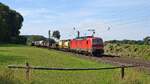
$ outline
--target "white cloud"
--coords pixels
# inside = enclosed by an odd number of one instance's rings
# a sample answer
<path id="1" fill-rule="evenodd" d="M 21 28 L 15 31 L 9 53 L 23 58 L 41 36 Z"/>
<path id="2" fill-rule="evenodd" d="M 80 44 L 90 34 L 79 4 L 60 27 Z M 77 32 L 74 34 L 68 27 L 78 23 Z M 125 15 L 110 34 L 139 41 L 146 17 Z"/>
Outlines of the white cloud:
<path id="1" fill-rule="evenodd" d="M 47 14 L 47 15 L 51 13 L 56 13 L 53 11 L 51 11 L 45 8 L 41 8 L 33 9 L 25 9 L 21 8 L 16 10 L 20 11 L 19 12 L 25 16 L 38 16 L 36 15 L 41 16 Z"/>
<path id="2" fill-rule="evenodd" d="M 73 27 L 75 27 L 79 30 L 80 30 L 82 35 L 84 35 L 86 31 L 89 35 L 90 33 L 87 32 L 88 28 L 89 29 L 95 29 L 96 31 L 96 36 L 101 36 L 107 39 L 127 38 L 130 38 L 130 36 L 133 32 L 134 34 L 131 38 L 133 37 L 137 38 L 136 36 L 140 35 L 138 29 L 135 33 L 132 28 L 132 31 L 130 28 L 136 27 L 140 28 L 141 27 L 142 28 L 143 26 L 138 26 L 131 24 L 131 20 L 133 24 L 133 22 L 132 18 L 131 18 L 130 22 L 128 18 L 127 22 L 126 20 L 122 19 L 122 21 L 119 19 L 122 18 L 122 17 L 118 15 L 125 12 L 120 12 L 122 9 L 121 7 L 127 8 L 131 8 L 127 6 L 137 6 L 142 4 L 146 2 L 138 1 L 136 2 L 135 0 L 131 1 L 126 1 L 114 0 L 116 1 L 110 0 L 88 0 L 84 7 L 83 6 L 75 10 L 71 10 L 71 8 L 63 8 L 59 10 L 51 10 L 47 8 L 38 8 L 34 9 L 28 8 L 21 8 L 17 10 L 25 17 L 25 24 L 26 24 L 24 28 L 22 32 L 26 32 L 27 33 L 31 31 L 33 31 L 30 33 L 42 34 L 46 36 L 47 36 L 47 33 L 48 29 L 55 30 L 57 29 L 61 31 L 62 35 L 62 38 L 71 38 L 75 37 L 75 32 L 73 31 Z M 106 13 L 112 13 L 110 12 L 115 12 L 114 16 L 115 14 L 118 18 L 112 16 Z M 109 27 L 111 27 L 111 31 L 107 31 L 108 26 Z M 112 7 L 116 7 L 118 9 L 113 9 Z M 126 16 L 124 17 L 127 18 L 130 16 L 130 15 Z M 61 0 L 64 1 L 71 1 L 69 0 Z M 34 27 L 31 29 L 29 29 L 29 27 Z M 107 15 L 108 17 L 109 18 L 105 18 Z M 103 18 L 103 19 L 99 17 L 105 17 Z M 116 12 L 114 11 L 118 11 L 118 12 Z M 137 18 L 134 19 L 137 20 Z M 131 25 L 127 24 L 130 23 L 130 24 Z M 125 25 L 129 25 L 129 26 L 127 26 Z M 103 16 L 100 15 L 102 14 Z M 96 17 L 98 16 L 99 18 Z M 111 20 L 114 19 L 113 21 Z M 27 25 L 28 23 L 28 26 L 26 26 Z M 42 32 L 41 30 L 42 28 Z"/>
<path id="3" fill-rule="evenodd" d="M 16 10 L 18 11 L 23 15 L 25 20 L 23 20 L 27 23 L 47 23 L 57 20 L 57 18 L 62 14 L 58 14 L 58 13 L 54 11 L 50 11 L 49 9 L 44 8 L 30 9 L 31 8 L 27 9 L 20 8 Z"/>
<path id="4" fill-rule="evenodd" d="M 91 6 L 96 7 L 128 7 L 128 8 L 132 6 L 133 7 L 134 6 L 138 6 L 149 5 L 149 0 L 91 0 L 93 1 L 89 1 L 88 6 L 93 7 Z"/>

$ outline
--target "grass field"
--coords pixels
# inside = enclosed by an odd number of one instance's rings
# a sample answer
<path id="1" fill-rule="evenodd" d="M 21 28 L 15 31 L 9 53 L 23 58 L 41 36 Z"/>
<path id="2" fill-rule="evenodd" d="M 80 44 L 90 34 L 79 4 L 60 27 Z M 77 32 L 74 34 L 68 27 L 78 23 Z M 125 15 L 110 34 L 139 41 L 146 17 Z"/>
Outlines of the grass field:
<path id="1" fill-rule="evenodd" d="M 138 45 L 124 44 L 108 44 L 105 46 L 105 50 L 106 54 L 108 54 L 120 56 L 128 57 L 135 58 L 139 59 L 150 60 L 150 45 Z"/>
<path id="2" fill-rule="evenodd" d="M 16 64 L 21 65 L 26 63 L 27 62 L 32 65 L 34 66 L 53 67 L 73 68 L 77 68 L 100 67 L 111 67 L 111 65 L 97 62 L 85 59 L 82 59 L 73 55 L 74 54 L 69 54 L 64 52 L 52 50 L 45 49 L 39 48 L 31 47 L 20 45 L 0 45 L 0 84 L 148 84 L 150 79 L 150 76 L 142 72 L 136 71 L 138 70 L 128 69 L 126 71 L 125 78 L 123 81 L 120 77 L 120 71 L 119 69 L 111 70 L 91 71 L 44 71 L 37 71 L 39 70 L 33 71 L 32 69 L 30 76 L 30 81 L 26 81 L 25 74 L 25 72 L 26 71 L 17 69 L 13 70 L 7 68 L 7 65 L 12 64 Z"/>

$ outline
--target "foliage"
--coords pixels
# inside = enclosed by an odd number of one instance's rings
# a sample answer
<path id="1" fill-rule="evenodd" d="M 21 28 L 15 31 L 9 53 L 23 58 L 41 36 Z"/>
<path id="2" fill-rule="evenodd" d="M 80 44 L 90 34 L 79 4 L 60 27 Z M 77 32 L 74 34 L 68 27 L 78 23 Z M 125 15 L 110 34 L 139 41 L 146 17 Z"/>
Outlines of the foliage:
<path id="1" fill-rule="evenodd" d="M 23 36 L 27 38 L 27 44 L 29 44 L 29 45 L 34 41 L 48 40 L 47 39 L 47 38 L 43 36 L 39 35 L 25 35 Z"/>
<path id="2" fill-rule="evenodd" d="M 35 70 L 31 70 L 30 77 L 30 83 L 27 83 L 26 79 L 25 78 L 25 70 L 20 69 L 13 69 L 14 72 L 11 73 L 16 77 L 12 78 L 8 79 L 10 80 L 15 80 L 13 79 L 15 78 L 16 83 L 19 79 L 20 83 L 29 84 L 148 84 L 150 79 L 149 75 L 145 75 L 145 74 L 136 70 L 134 70 L 131 68 L 125 70 L 125 78 L 123 81 L 120 77 L 120 69 L 112 70 L 91 71 L 45 71 Z M 94 67 L 110 67 L 111 65 L 106 64 L 88 59 L 83 59 L 73 54 L 71 54 L 64 52 L 39 48 L 16 45 L 6 45 L 6 48 L 4 44 L 1 48 L 0 46 L 0 55 L 1 59 L 0 64 L 0 73 L 3 73 L 2 70 L 4 71 L 6 70 L 5 67 L 10 64 L 16 64 L 18 65 L 25 64 L 25 62 L 29 62 L 30 65 L 34 66 L 53 67 L 73 68 L 84 68 L 89 67 L 87 68 Z M 14 84 L 12 83 L 6 83 L 9 84 Z M 2 77 L 5 78 L 5 76 Z"/>
<path id="3" fill-rule="evenodd" d="M 129 44 L 112 44 L 110 43 L 106 45 L 105 48 L 105 53 L 108 54 L 120 56 L 124 56 L 133 58 L 137 58 L 141 59 L 150 60 L 150 46 L 148 45 L 135 45 L 131 44 L 133 45 Z"/>
<path id="4" fill-rule="evenodd" d="M 47 39 L 43 36 L 39 35 L 27 35 L 29 36 L 25 36 L 29 39 L 27 40 L 34 41 L 46 40 Z"/>
<path id="5" fill-rule="evenodd" d="M 56 31 L 54 31 L 52 36 L 57 39 L 60 39 L 60 33 L 57 29 Z"/>
<path id="6" fill-rule="evenodd" d="M 106 41 L 105 43 L 107 44 L 108 43 L 121 44 L 138 44 L 139 45 L 148 44 L 146 45 L 150 44 L 150 36 L 145 37 L 143 40 L 114 40 Z"/>
<path id="7" fill-rule="evenodd" d="M 143 39 L 143 40 L 145 44 L 150 44 L 150 36 L 148 36 Z"/>
<path id="8" fill-rule="evenodd" d="M 22 26 L 23 19 L 22 15 L 17 12 L 16 11 L 11 9 L 7 6 L 1 3 L 0 4 L 0 35 L 1 33 L 0 38 L 0 42 L 9 42 L 15 39 L 16 39 L 20 38 L 18 37 L 20 32 L 21 31 L 19 31 Z"/>
<path id="9" fill-rule="evenodd" d="M 122 44 L 136 44 L 141 45 L 145 43 L 141 40 L 135 41 L 137 40 L 109 40 L 111 41 L 107 41 L 104 43 L 109 43 Z"/>
<path id="10" fill-rule="evenodd" d="M 27 40 L 28 39 L 24 36 L 18 36 L 17 38 L 13 38 L 10 42 L 12 43 L 19 44 L 26 44 Z"/>
<path id="11" fill-rule="evenodd" d="M 27 40 L 26 43 L 27 45 L 31 45 L 32 43 L 32 42 L 36 41 L 40 41 L 43 40 L 48 42 L 49 41 L 51 43 L 55 43 L 55 40 L 51 38 L 49 39 L 41 35 L 23 35 L 23 38 L 24 36 Z"/>

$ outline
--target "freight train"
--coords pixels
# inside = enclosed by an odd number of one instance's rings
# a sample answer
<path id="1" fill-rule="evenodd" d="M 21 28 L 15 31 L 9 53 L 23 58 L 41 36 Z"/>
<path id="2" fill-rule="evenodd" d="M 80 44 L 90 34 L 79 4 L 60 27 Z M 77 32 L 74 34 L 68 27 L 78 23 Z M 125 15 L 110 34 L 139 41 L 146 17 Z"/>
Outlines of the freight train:
<path id="1" fill-rule="evenodd" d="M 83 37 L 80 37 L 72 39 L 65 40 L 61 40 L 53 44 L 49 45 L 49 42 L 45 41 L 37 41 L 33 42 L 33 45 L 37 46 L 46 47 L 53 48 L 61 50 L 73 52 L 80 53 L 84 54 L 89 55 L 89 54 L 93 56 L 101 56 L 104 52 L 104 46 L 103 39 L 99 37 L 87 36 Z"/>

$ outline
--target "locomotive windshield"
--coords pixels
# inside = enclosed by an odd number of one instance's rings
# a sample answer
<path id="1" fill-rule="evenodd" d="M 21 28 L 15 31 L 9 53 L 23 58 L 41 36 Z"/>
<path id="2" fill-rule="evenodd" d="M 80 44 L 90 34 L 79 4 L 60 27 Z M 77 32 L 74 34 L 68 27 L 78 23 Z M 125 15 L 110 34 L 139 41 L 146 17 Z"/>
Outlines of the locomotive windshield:
<path id="1" fill-rule="evenodd" d="M 93 44 L 103 44 L 103 40 L 101 39 L 93 39 Z"/>

